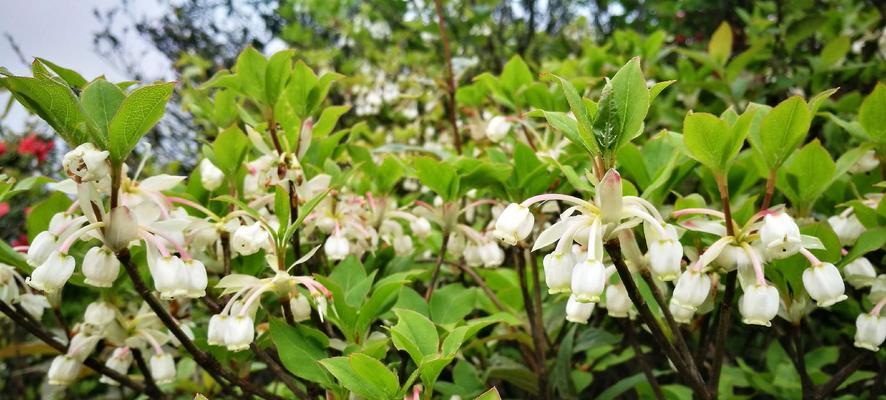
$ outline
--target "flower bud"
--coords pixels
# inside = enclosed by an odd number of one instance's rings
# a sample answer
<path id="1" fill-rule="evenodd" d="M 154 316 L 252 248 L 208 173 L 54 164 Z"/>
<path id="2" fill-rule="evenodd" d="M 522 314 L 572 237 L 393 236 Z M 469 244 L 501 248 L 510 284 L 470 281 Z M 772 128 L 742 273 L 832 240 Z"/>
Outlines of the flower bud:
<path id="1" fill-rule="evenodd" d="M 490 241 L 480 247 L 480 255 L 483 261 L 483 266 L 486 268 L 492 268 L 500 266 L 504 262 L 505 256 L 504 251 L 494 241 Z"/>
<path id="2" fill-rule="evenodd" d="M 238 315 L 230 317 L 226 325 L 224 341 L 229 351 L 239 351 L 248 349 L 254 338 L 254 327 L 252 317 Z"/>
<path id="3" fill-rule="evenodd" d="M 600 209 L 602 219 L 603 223 L 611 223 L 619 221 L 621 219 L 623 195 L 622 186 L 622 180 L 619 173 L 614 169 L 609 169 L 597 185 L 597 205 Z"/>
<path id="4" fill-rule="evenodd" d="M 88 250 L 83 260 L 82 271 L 85 277 L 84 283 L 96 287 L 106 288 L 111 287 L 118 276 L 120 268 L 120 262 L 110 250 L 102 246 L 97 246 Z"/>
<path id="5" fill-rule="evenodd" d="M 802 279 L 807 292 L 812 299 L 816 300 L 818 307 L 828 307 L 847 298 L 845 294 L 845 285 L 838 269 L 832 264 L 823 262 L 808 268 L 803 272 Z"/>
<path id="6" fill-rule="evenodd" d="M 297 322 L 301 322 L 310 319 L 311 312 L 311 308 L 310 303 L 307 296 L 302 295 L 298 295 L 290 298 L 289 302 L 289 306 L 291 311 L 293 315 L 293 319 Z"/>
<path id="7" fill-rule="evenodd" d="M 665 227 L 665 237 L 655 237 L 659 235 L 649 235 L 653 238 L 647 238 L 647 253 L 648 263 L 654 277 L 662 281 L 671 281 L 677 278 L 680 274 L 683 251 L 682 246 L 679 242 L 675 228 L 671 224 Z M 654 230 L 650 229 L 647 231 L 651 232 Z"/>
<path id="8" fill-rule="evenodd" d="M 671 303 L 683 307 L 690 309 L 693 313 L 707 298 L 711 288 L 711 280 L 708 275 L 690 268 L 683 272 L 677 282 L 671 298 Z"/>
<path id="9" fill-rule="evenodd" d="M 97 301 L 89 304 L 86 309 L 84 316 L 84 323 L 92 325 L 96 327 L 102 327 L 112 322 L 116 317 L 117 309 L 109 303 L 102 301 Z"/>
<path id="10" fill-rule="evenodd" d="M 560 253 L 556 252 L 549 254 L 544 257 L 543 262 L 545 277 L 545 282 L 549 289 L 549 294 L 566 293 L 571 293 L 571 287 L 572 273 L 575 265 L 575 261 L 574 257 L 570 251 Z"/>
<path id="11" fill-rule="evenodd" d="M 125 206 L 119 206 L 111 210 L 109 217 L 109 223 L 105 237 L 107 245 L 115 252 L 128 247 L 130 243 L 138 239 L 138 222 L 134 214 Z"/>
<path id="12" fill-rule="evenodd" d="M 223 172 L 208 159 L 204 158 L 199 165 L 199 169 L 202 186 L 208 191 L 212 191 L 220 187 L 223 182 L 225 177 Z"/>
<path id="13" fill-rule="evenodd" d="M 221 346 L 225 345 L 225 333 L 227 329 L 227 323 L 230 317 L 226 315 L 216 314 L 210 318 L 207 331 L 207 344 Z"/>
<path id="14" fill-rule="evenodd" d="M 240 255 L 247 256 L 253 254 L 268 245 L 269 241 L 269 235 L 260 222 L 256 222 L 250 225 L 243 225 L 238 227 L 231 238 L 231 245 Z"/>
<path id="15" fill-rule="evenodd" d="M 420 217 L 410 222 L 410 228 L 413 233 L 420 238 L 425 238 L 429 236 L 431 232 L 432 228 L 430 222 L 426 218 Z"/>
<path id="16" fill-rule="evenodd" d="M 393 247 L 396 254 L 402 256 L 407 255 L 411 253 L 413 249 L 413 243 L 411 237 L 404 235 L 396 236 L 393 241 Z"/>
<path id="17" fill-rule="evenodd" d="M 530 234 L 534 225 L 534 217 L 528 207 L 511 202 L 499 216 L 495 224 L 493 235 L 505 243 L 512 245 L 525 238 Z"/>
<path id="18" fill-rule="evenodd" d="M 574 294 L 569 297 L 566 306 L 566 320 L 570 322 L 583 324 L 587 323 L 595 307 L 596 303 L 587 303 L 579 302 Z"/>
<path id="19" fill-rule="evenodd" d="M 854 288 L 859 289 L 867 286 L 871 286 L 876 278 L 877 274 L 871 262 L 866 257 L 860 257 L 844 266 L 843 271 L 846 281 L 850 283 Z"/>
<path id="20" fill-rule="evenodd" d="M 74 272 L 75 264 L 75 259 L 71 256 L 54 251 L 46 260 L 44 263 L 35 268 L 31 275 L 26 281 L 31 287 L 48 293 L 52 293 L 62 288 Z"/>
<path id="21" fill-rule="evenodd" d="M 110 174 L 110 167 L 107 161 L 109 155 L 109 151 L 100 151 L 91 143 L 86 142 L 80 145 L 66 154 L 62 161 L 63 166 L 68 176 L 78 183 L 90 181 L 98 181 Z"/>
<path id="22" fill-rule="evenodd" d="M 69 355 L 59 355 L 53 359 L 48 372 L 48 381 L 50 385 L 63 386 L 70 385 L 78 377 L 82 363 Z"/>
<path id="23" fill-rule="evenodd" d="M 485 133 L 489 140 L 496 143 L 502 140 L 507 135 L 511 128 L 511 122 L 509 122 L 505 116 L 495 116 L 487 122 Z"/>
<path id="24" fill-rule="evenodd" d="M 856 241 L 865 230 L 865 228 L 854 214 L 847 217 L 845 217 L 838 215 L 832 216 L 828 218 L 828 222 L 836 234 L 842 246 L 850 246 L 854 245 Z"/>
<path id="25" fill-rule="evenodd" d="M 866 313 L 861 313 L 856 320 L 856 330 L 854 342 L 854 346 L 876 352 L 879 351 L 879 346 L 883 343 L 886 338 L 886 319 L 878 315 L 873 315 Z"/>
<path id="26" fill-rule="evenodd" d="M 725 246 L 714 261 L 715 264 L 727 271 L 732 271 L 738 269 L 742 269 L 751 265 L 751 261 L 747 253 L 743 248 L 729 244 Z"/>
<path id="27" fill-rule="evenodd" d="M 94 351 L 98 341 L 102 339 L 102 336 L 88 334 L 83 331 L 80 331 L 71 338 L 68 346 L 67 355 L 81 362 L 82 362 Z"/>
<path id="28" fill-rule="evenodd" d="M 57 249 L 59 238 L 49 231 L 43 231 L 37 235 L 28 247 L 27 260 L 30 265 L 35 267 L 44 263 L 51 253 Z"/>
<path id="29" fill-rule="evenodd" d="M 107 360 L 105 364 L 106 367 L 123 375 L 126 375 L 132 363 L 133 359 L 132 353 L 128 347 L 119 347 L 114 349 L 111 355 Z M 102 376 L 99 382 L 106 384 L 115 386 L 120 384 L 118 382 L 106 376 Z"/>
<path id="30" fill-rule="evenodd" d="M 157 384 L 166 384 L 171 382 L 175 379 L 176 371 L 175 363 L 171 355 L 168 353 L 163 352 L 163 353 L 152 355 L 150 361 L 150 369 L 152 376 Z"/>
<path id="31" fill-rule="evenodd" d="M 769 259 L 783 259 L 791 256 L 797 253 L 800 249 L 802 240 L 799 229 L 793 218 L 783 212 L 775 214 L 769 214 L 764 217 L 764 225 L 759 229 L 760 238 Z"/>
<path id="32" fill-rule="evenodd" d="M 739 303 L 739 309 L 744 323 L 771 327 L 771 320 L 776 316 L 779 306 L 779 297 L 777 289 L 773 286 L 766 284 L 761 285 L 753 284 L 745 287 L 745 292 L 742 296 Z"/>
<path id="33" fill-rule="evenodd" d="M 571 289 L 576 301 L 583 303 L 594 303 L 599 302 L 605 288 L 606 278 L 605 266 L 600 261 L 592 260 L 587 260 L 577 264 L 573 269 L 571 284 Z"/>
<path id="34" fill-rule="evenodd" d="M 347 239 L 342 234 L 328 236 L 324 246 L 324 251 L 327 257 L 331 260 L 337 261 L 344 260 L 348 255 L 350 251 L 350 245 Z"/>
<path id="35" fill-rule="evenodd" d="M 616 318 L 625 318 L 629 317 L 632 310 L 632 303 L 625 287 L 621 284 L 614 284 L 608 286 L 606 289 L 606 308 L 609 316 Z"/>

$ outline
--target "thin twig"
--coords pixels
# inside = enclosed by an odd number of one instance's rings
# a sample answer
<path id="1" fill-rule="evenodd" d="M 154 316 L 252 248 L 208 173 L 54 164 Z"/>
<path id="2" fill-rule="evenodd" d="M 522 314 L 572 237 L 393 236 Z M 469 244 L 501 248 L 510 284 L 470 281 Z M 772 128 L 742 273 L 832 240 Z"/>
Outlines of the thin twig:
<path id="1" fill-rule="evenodd" d="M 448 232 L 443 232 L 443 237 L 441 246 L 433 272 L 432 277 L 427 289 L 424 298 L 428 302 L 435 288 L 436 283 L 439 277 L 440 270 L 444 260 L 448 245 L 449 236 Z"/>
<path id="2" fill-rule="evenodd" d="M 41 325 L 33 321 L 27 316 L 27 312 L 21 309 L 17 310 L 14 309 L 4 302 L 0 302 L 0 311 L 14 322 L 51 347 L 63 354 L 67 351 L 66 345 L 60 342 L 51 334 L 43 329 Z M 83 363 L 89 368 L 118 382 L 122 385 L 141 393 L 146 393 L 146 387 L 140 383 L 134 381 L 127 376 L 109 368 L 95 358 L 90 356 L 85 359 Z"/>
<path id="3" fill-rule="evenodd" d="M 708 389 L 715 397 L 717 394 L 720 375 L 725 354 L 725 343 L 728 332 L 732 322 L 732 310 L 736 291 L 737 281 L 737 269 L 727 273 L 725 284 L 725 292 L 719 308 L 717 320 L 718 324 L 715 339 L 715 345 L 713 358 L 708 381 Z M 717 176 L 718 191 L 719 190 L 723 209 L 727 235 L 734 237 L 735 233 L 730 204 L 728 186 L 725 176 Z"/>
<path id="4" fill-rule="evenodd" d="M 478 286 L 483 290 L 486 295 L 499 310 L 505 312 L 511 312 L 510 308 L 503 304 L 496 294 L 492 291 L 481 276 L 471 267 L 463 263 L 453 263 L 472 278 L 477 286 Z"/>
<path id="5" fill-rule="evenodd" d="M 453 139 L 453 144 L 458 154 L 461 154 L 461 139 L 457 124 L 456 113 L 456 85 L 453 71 L 451 50 L 445 23 L 442 4 L 442 0 L 434 0 L 435 8 L 438 19 L 438 26 L 442 44 L 446 67 L 446 77 L 448 100 L 448 115 L 451 126 Z"/>
<path id="6" fill-rule="evenodd" d="M 623 321 L 625 337 L 634 350 L 636 356 L 641 368 L 649 383 L 657 399 L 661 400 L 665 399 L 664 395 L 650 365 L 636 337 L 636 328 L 630 318 L 622 318 L 618 320 Z"/>
<path id="7" fill-rule="evenodd" d="M 834 374 L 827 382 L 814 391 L 813 399 L 824 399 L 829 398 L 838 387 L 853 373 L 860 368 L 863 362 L 869 355 L 866 351 L 858 351 L 855 357 Z"/>
<path id="8" fill-rule="evenodd" d="M 162 393 L 158 387 L 150 371 L 150 369 L 140 349 L 136 348 L 131 349 L 132 354 L 137 366 L 142 373 L 146 387 L 149 392 Z"/>
<path id="9" fill-rule="evenodd" d="M 524 253 L 520 248 L 512 248 L 515 267 L 521 291 L 523 301 L 530 327 L 530 332 L 533 343 L 533 353 L 537 370 L 539 398 L 546 399 L 550 396 L 547 389 L 547 377 L 546 358 L 544 352 L 544 342 L 543 333 L 539 331 L 537 322 L 537 315 L 535 305 L 529 292 L 526 274 L 526 258 Z"/>

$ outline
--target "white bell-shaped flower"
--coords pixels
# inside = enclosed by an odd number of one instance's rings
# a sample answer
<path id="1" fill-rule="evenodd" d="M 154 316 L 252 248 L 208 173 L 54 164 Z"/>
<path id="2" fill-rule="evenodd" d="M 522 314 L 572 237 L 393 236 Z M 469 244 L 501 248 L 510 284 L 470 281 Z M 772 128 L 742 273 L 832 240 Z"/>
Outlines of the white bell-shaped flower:
<path id="1" fill-rule="evenodd" d="M 671 224 L 664 227 L 664 235 L 659 234 L 656 229 L 647 229 L 647 260 L 654 277 L 662 281 L 671 281 L 676 279 L 680 274 L 683 249 L 678 239 L 676 229 Z"/>
<path id="2" fill-rule="evenodd" d="M 131 350 L 127 347 L 119 347 L 114 349 L 111 355 L 105 363 L 106 367 L 123 375 L 126 375 L 133 361 L 133 356 Z M 106 376 L 102 376 L 99 382 L 106 384 L 115 386 L 120 384 L 116 381 Z"/>
<path id="3" fill-rule="evenodd" d="M 483 266 L 486 268 L 492 268 L 500 266 L 504 262 L 505 256 L 504 251 L 493 241 L 489 241 L 480 247 L 480 255 L 483 261 Z"/>
<path id="4" fill-rule="evenodd" d="M 324 245 L 324 252 L 329 259 L 335 261 L 344 260 L 350 252 L 350 245 L 347 239 L 343 235 L 337 234 L 328 237 Z"/>
<path id="5" fill-rule="evenodd" d="M 851 174 L 859 174 L 868 172 L 876 168 L 880 164 L 880 160 L 877 157 L 876 151 L 872 149 L 867 151 L 848 169 Z"/>
<path id="6" fill-rule="evenodd" d="M 188 293 L 189 285 L 189 276 L 188 272 L 185 268 L 184 263 L 178 256 L 168 255 L 170 256 L 159 256 L 153 264 L 149 262 L 149 266 L 154 265 L 150 269 L 155 288 L 160 293 L 160 297 L 166 299 L 171 299 L 175 297 L 184 296 Z"/>
<path id="7" fill-rule="evenodd" d="M 866 257 L 860 257 L 845 265 L 843 269 L 843 273 L 847 282 L 855 288 L 859 289 L 867 286 L 871 286 L 876 278 L 877 274 L 871 262 Z"/>
<path id="8" fill-rule="evenodd" d="M 566 306 L 566 317 L 567 321 L 575 323 L 586 324 L 592 313 L 597 303 L 584 303 L 580 302 L 576 299 L 575 295 L 571 295 L 568 300 Z"/>
<path id="9" fill-rule="evenodd" d="M 410 222 L 410 229 L 417 237 L 421 238 L 425 238 L 429 236 L 431 232 L 432 228 L 430 222 L 426 218 L 420 217 Z"/>
<path id="10" fill-rule="evenodd" d="M 207 190 L 212 191 L 220 187 L 223 182 L 225 177 L 223 172 L 208 159 L 204 158 L 199 165 L 199 170 L 202 186 Z"/>
<path id="11" fill-rule="evenodd" d="M 121 264 L 114 254 L 110 250 L 103 246 L 97 246 L 88 250 L 83 260 L 82 271 L 85 277 L 84 283 L 96 287 L 106 288 L 112 286 L 119 274 Z"/>
<path id="12" fill-rule="evenodd" d="M 397 255 L 404 256 L 410 254 L 413 250 L 413 242 L 410 236 L 405 235 L 396 236 L 393 240 L 393 246 L 394 250 Z"/>
<path id="13" fill-rule="evenodd" d="M 572 293 L 577 302 L 587 303 L 589 302 L 594 303 L 599 302 L 604 290 L 607 276 L 605 267 L 602 262 L 595 260 L 587 260 L 577 264 L 573 269 L 571 284 Z"/>
<path id="14" fill-rule="evenodd" d="M 853 246 L 861 234 L 865 232 L 865 228 L 854 214 L 850 214 L 849 216 L 836 215 L 828 218 L 828 222 L 837 236 L 840 242 L 844 246 Z"/>
<path id="15" fill-rule="evenodd" d="M 752 265 L 747 252 L 743 248 L 729 244 L 727 244 L 721 251 L 714 261 L 715 264 L 727 271 L 732 271 L 738 269 L 743 269 Z"/>
<path id="16" fill-rule="evenodd" d="M 293 316 L 294 322 L 301 322 L 310 319 L 311 312 L 311 308 L 310 303 L 306 295 L 298 295 L 290 298 L 289 302 L 289 306 Z"/>
<path id="17" fill-rule="evenodd" d="M 231 316 L 227 322 L 224 341 L 229 351 L 239 351 L 248 349 L 254 338 L 254 326 L 252 318 L 246 315 Z"/>
<path id="18" fill-rule="evenodd" d="M 204 265 L 200 260 L 190 259 L 183 261 L 183 268 L 186 272 L 188 276 L 187 283 L 188 283 L 186 296 L 192 298 L 199 298 L 205 296 L 208 283 L 208 278 L 206 269 Z"/>
<path id="19" fill-rule="evenodd" d="M 478 267 L 483 265 L 483 258 L 481 254 L 481 247 L 477 245 L 473 244 L 468 244 L 465 248 L 463 253 L 466 264 L 471 267 Z"/>
<path id="20" fill-rule="evenodd" d="M 672 298 L 669 304 L 669 309 L 676 322 L 684 324 L 688 324 L 691 323 L 696 311 L 694 308 L 685 307 L 675 302 Z"/>
<path id="21" fill-rule="evenodd" d="M 63 386 L 67 386 L 74 382 L 78 376 L 82 365 L 82 363 L 76 359 L 67 355 L 59 355 L 54 358 L 50 366 L 48 373 L 48 381 L 50 385 Z"/>
<path id="22" fill-rule="evenodd" d="M 548 287 L 549 294 L 566 293 L 571 292 L 572 271 L 575 265 L 575 259 L 571 251 L 560 252 L 556 251 L 545 256 L 543 260 L 543 264 L 545 276 L 545 282 Z"/>
<path id="23" fill-rule="evenodd" d="M 528 207 L 511 202 L 499 216 L 495 224 L 493 235 L 503 242 L 512 245 L 525 238 L 530 234 L 534 225 L 534 217 Z"/>
<path id="24" fill-rule="evenodd" d="M 23 309 L 36 319 L 39 320 L 41 319 L 45 309 L 49 308 L 50 305 L 46 297 L 43 295 L 31 293 L 24 293 L 19 298 L 19 303 Z"/>
<path id="25" fill-rule="evenodd" d="M 803 273 L 802 278 L 806 290 L 810 297 L 816 301 L 819 307 L 828 307 L 847 298 L 845 294 L 845 285 L 839 271 L 833 264 L 824 262 L 807 268 Z"/>
<path id="26" fill-rule="evenodd" d="M 225 346 L 225 341 L 227 328 L 227 324 L 230 318 L 228 315 L 220 314 L 214 314 L 209 321 L 207 331 L 207 343 L 210 345 Z"/>
<path id="27" fill-rule="evenodd" d="M 759 231 L 760 239 L 764 247 L 764 251 L 769 259 L 783 259 L 792 256 L 798 252 L 802 244 L 802 240 L 799 228 L 791 216 L 784 212 L 780 212 L 775 214 L 769 214 L 765 216 L 763 225 Z"/>
<path id="28" fill-rule="evenodd" d="M 739 302 L 739 310 L 743 318 L 743 322 L 747 324 L 760 325 L 770 327 L 772 319 L 776 316 L 779 308 L 779 297 L 777 289 L 773 286 L 766 284 L 753 284 L 747 286 Z"/>
<path id="29" fill-rule="evenodd" d="M 107 160 L 109 152 L 100 150 L 91 143 L 87 142 L 80 145 L 66 154 L 63 158 L 62 163 L 66 173 L 70 177 L 77 183 L 91 181 L 98 181 L 110 175 L 110 166 Z"/>
<path id="30" fill-rule="evenodd" d="M 702 305 L 707 298 L 712 286 L 710 277 L 704 273 L 690 268 L 683 272 L 677 282 L 671 298 L 671 303 L 679 306 L 688 308 L 694 313 L 698 307 Z"/>
<path id="31" fill-rule="evenodd" d="M 856 331 L 854 341 L 854 346 L 876 352 L 879 351 L 879 347 L 886 339 L 886 318 L 876 315 L 872 315 L 868 313 L 861 313 L 856 320 Z"/>
<path id="32" fill-rule="evenodd" d="M 169 353 L 163 352 L 161 353 L 152 355 L 150 362 L 150 369 L 152 376 L 157 384 L 166 384 L 171 382 L 175 379 L 176 371 L 175 363 L 173 358 Z"/>
<path id="33" fill-rule="evenodd" d="M 109 217 L 109 224 L 105 236 L 105 243 L 114 251 L 126 248 L 134 241 L 138 240 L 138 219 L 132 211 L 126 206 L 119 206 L 111 210 Z M 147 202 L 143 204 L 152 204 Z"/>
<path id="34" fill-rule="evenodd" d="M 110 323 L 115 320 L 117 313 L 117 309 L 112 305 L 104 301 L 97 301 L 91 303 L 88 305 L 84 314 L 84 323 L 97 327 L 102 327 Z"/>
<path id="35" fill-rule="evenodd" d="M 28 247 L 27 256 L 27 260 L 30 265 L 35 267 L 43 264 L 52 252 L 56 250 L 59 244 L 59 237 L 48 231 L 43 231 L 36 236 Z"/>
<path id="36" fill-rule="evenodd" d="M 488 121 L 486 125 L 485 134 L 489 140 L 496 143 L 502 140 L 507 135 L 511 128 L 512 123 L 508 121 L 506 117 L 502 116 L 495 116 Z"/>
<path id="37" fill-rule="evenodd" d="M 33 271 L 31 276 L 25 280 L 31 287 L 49 293 L 54 293 L 63 287 L 73 273 L 75 266 L 75 259 L 71 256 L 54 251 L 48 258 Z"/>
<path id="38" fill-rule="evenodd" d="M 626 318 L 630 316 L 632 312 L 632 303 L 625 287 L 621 284 L 608 285 L 606 289 L 606 299 L 605 303 L 608 315 L 614 318 Z"/>
<path id="39" fill-rule="evenodd" d="M 18 299 L 20 292 L 15 280 L 16 273 L 14 267 L 8 265 L 0 262 L 0 302 L 8 303 L 10 304 Z"/>
<path id="40" fill-rule="evenodd" d="M 256 222 L 250 225 L 243 225 L 237 228 L 231 238 L 231 247 L 239 254 L 245 256 L 251 255 L 268 246 L 270 237 L 268 233 L 261 224 L 260 222 Z"/>

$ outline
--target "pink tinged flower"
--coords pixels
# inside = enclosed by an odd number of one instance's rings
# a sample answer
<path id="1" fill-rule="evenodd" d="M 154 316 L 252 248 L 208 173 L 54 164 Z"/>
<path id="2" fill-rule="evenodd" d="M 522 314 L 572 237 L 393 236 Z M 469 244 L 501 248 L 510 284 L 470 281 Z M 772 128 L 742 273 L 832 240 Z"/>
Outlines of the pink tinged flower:
<path id="1" fill-rule="evenodd" d="M 854 346 L 876 352 L 879 351 L 879 347 L 886 339 L 886 318 L 880 316 L 875 314 L 863 313 L 856 318 L 856 331 L 854 341 Z"/>
<path id="2" fill-rule="evenodd" d="M 766 326 L 771 326 L 771 321 L 777 314 L 779 307 L 779 298 L 777 289 L 773 286 L 765 284 L 755 284 L 749 285 L 745 288 L 745 292 L 742 296 L 739 303 L 739 310 L 743 318 L 743 322 L 747 324 Z"/>
<path id="3" fill-rule="evenodd" d="M 126 375 L 133 361 L 133 356 L 131 350 L 127 347 L 117 347 L 112 353 L 105 363 L 105 366 L 121 374 Z M 120 384 L 117 381 L 106 376 L 102 376 L 99 382 L 106 384 L 115 386 Z"/>
<path id="4" fill-rule="evenodd" d="M 0 202 L 0 218 L 4 217 L 5 216 L 9 213 L 10 209 L 10 205 L 6 202 L 2 202 L 1 204 Z"/>
<path id="5" fill-rule="evenodd" d="M 775 214 L 769 214 L 764 217 L 764 223 L 759 232 L 761 241 L 764 247 L 765 252 L 769 259 L 783 259 L 791 256 L 797 253 L 801 247 L 802 243 L 802 238 L 798 227 L 793 218 L 783 212 Z"/>
<path id="6" fill-rule="evenodd" d="M 587 303 L 579 302 L 574 294 L 569 297 L 566 306 L 566 320 L 570 322 L 583 324 L 587 323 L 595 307 L 596 303 Z"/>
<path id="7" fill-rule="evenodd" d="M 493 233 L 499 240 L 510 245 L 514 245 L 519 241 L 525 239 L 531 232 L 534 225 L 534 217 L 528 207 L 514 203 L 510 203 L 500 215 L 496 221 Z"/>
<path id="8" fill-rule="evenodd" d="M 166 384 L 172 382 L 175 378 L 176 372 L 176 368 L 174 360 L 170 354 L 165 352 L 152 355 L 150 362 L 150 370 L 154 379 L 157 384 Z"/>
<path id="9" fill-rule="evenodd" d="M 604 223 L 610 223 L 619 221 L 621 217 L 623 199 L 622 184 L 622 180 L 618 172 L 614 169 L 609 169 L 597 186 L 597 205 L 600 209 L 602 219 Z"/>
<path id="10" fill-rule="evenodd" d="M 807 292 L 817 303 L 818 307 L 828 307 L 843 300 L 847 299 L 845 293 L 845 285 L 838 269 L 832 263 L 819 263 L 808 268 L 803 272 L 802 279 Z"/>
<path id="11" fill-rule="evenodd" d="M 31 275 L 26 281 L 33 288 L 49 293 L 54 293 L 64 286 L 73 273 L 75 266 L 75 259 L 71 256 L 55 251 L 47 257 L 46 261 L 35 268 Z"/>
<path id="12" fill-rule="evenodd" d="M 548 287 L 549 294 L 566 293 L 571 293 L 572 272 L 576 262 L 572 253 L 568 250 L 564 252 L 555 252 L 545 256 L 543 260 L 543 264 L 545 276 L 545 282 Z"/>

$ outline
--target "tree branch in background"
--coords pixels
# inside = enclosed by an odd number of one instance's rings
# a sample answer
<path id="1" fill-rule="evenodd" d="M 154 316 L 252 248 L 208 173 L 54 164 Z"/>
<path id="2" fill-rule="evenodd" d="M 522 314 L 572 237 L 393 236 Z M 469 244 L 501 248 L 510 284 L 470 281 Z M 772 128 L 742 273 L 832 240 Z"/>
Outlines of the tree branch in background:
<path id="1" fill-rule="evenodd" d="M 445 61 L 448 98 L 447 114 L 451 125 L 453 144 L 458 154 L 461 154 L 461 139 L 457 123 L 456 111 L 456 86 L 452 64 L 452 56 L 448 36 L 446 29 L 442 0 L 434 0 L 435 8 L 438 19 L 438 25 Z"/>

